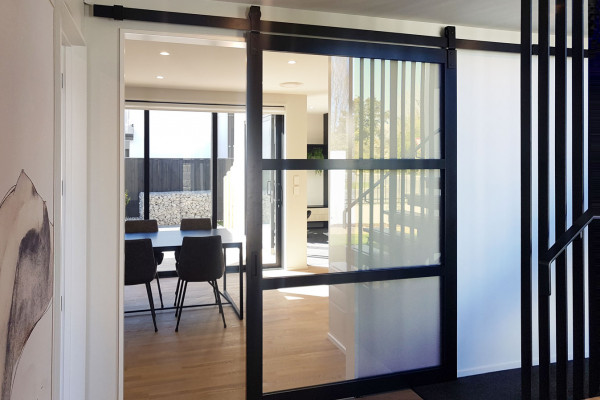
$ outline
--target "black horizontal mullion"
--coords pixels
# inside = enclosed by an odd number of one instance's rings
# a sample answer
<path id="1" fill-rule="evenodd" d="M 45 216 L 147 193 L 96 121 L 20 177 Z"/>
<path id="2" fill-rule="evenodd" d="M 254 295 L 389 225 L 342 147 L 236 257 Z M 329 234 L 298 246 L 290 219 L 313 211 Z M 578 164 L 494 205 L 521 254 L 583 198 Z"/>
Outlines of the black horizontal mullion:
<path id="1" fill-rule="evenodd" d="M 411 169 L 433 169 L 442 170 L 446 168 L 446 160 L 438 159 L 340 159 L 262 159 L 262 170 L 388 170 Z"/>
<path id="2" fill-rule="evenodd" d="M 397 60 L 445 64 L 446 60 L 446 50 L 440 49 L 423 47 L 383 44 L 379 43 L 355 41 L 328 39 L 322 39 L 292 36 L 260 34 L 260 46 L 263 51 L 281 51 L 320 55 L 333 56 L 341 56 L 363 58 Z"/>
<path id="3" fill-rule="evenodd" d="M 262 278 L 262 290 L 270 290 L 284 288 L 325 285 L 373 282 L 391 280 L 421 278 L 439 276 L 443 274 L 443 265 L 433 265 L 431 266 L 399 267 L 387 269 L 381 269 L 363 270 L 324 274 L 319 274 L 285 277 Z"/>

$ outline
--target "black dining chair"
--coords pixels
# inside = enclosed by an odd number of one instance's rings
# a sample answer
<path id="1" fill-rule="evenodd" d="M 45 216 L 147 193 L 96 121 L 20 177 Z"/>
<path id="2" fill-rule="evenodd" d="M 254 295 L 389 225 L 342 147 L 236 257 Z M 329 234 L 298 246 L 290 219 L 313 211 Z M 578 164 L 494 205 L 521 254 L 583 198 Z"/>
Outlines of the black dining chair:
<path id="1" fill-rule="evenodd" d="M 212 230 L 212 222 L 210 218 L 182 218 L 180 224 L 180 231 L 201 230 Z M 175 292 L 175 299 L 174 306 L 176 306 L 178 296 L 182 280 L 178 279 Z M 177 264 L 179 257 L 179 248 L 175 252 L 175 259 Z"/>
<path id="2" fill-rule="evenodd" d="M 134 240 L 125 240 L 125 286 L 134 285 L 145 284 L 151 311 L 155 332 L 158 331 L 156 322 L 156 318 L 152 293 L 150 283 L 156 275 L 157 270 L 157 266 L 153 251 L 151 239 L 138 239 Z"/>
<path id="3" fill-rule="evenodd" d="M 185 237 L 184 236 L 177 266 L 177 272 L 181 281 L 181 287 L 179 295 L 177 299 L 177 324 L 175 330 L 177 333 L 184 304 L 188 282 L 208 282 L 212 287 L 216 302 L 224 324 L 224 328 L 226 328 L 226 324 L 217 280 L 223 276 L 225 267 L 223 254 L 221 236 L 208 236 L 206 237 Z"/>
<path id="4" fill-rule="evenodd" d="M 185 218 L 181 219 L 180 226 L 180 230 L 184 231 L 189 230 L 212 230 L 212 222 L 210 218 Z"/>
<path id="5" fill-rule="evenodd" d="M 125 233 L 149 233 L 158 232 L 158 227 L 157 220 L 151 219 L 153 220 L 131 220 L 125 221 Z M 157 265 L 161 264 L 164 258 L 164 253 L 160 251 L 153 250 L 154 255 Z M 156 278 L 159 295 L 161 306 L 161 308 L 164 308 L 162 293 L 158 273 L 156 273 Z"/>

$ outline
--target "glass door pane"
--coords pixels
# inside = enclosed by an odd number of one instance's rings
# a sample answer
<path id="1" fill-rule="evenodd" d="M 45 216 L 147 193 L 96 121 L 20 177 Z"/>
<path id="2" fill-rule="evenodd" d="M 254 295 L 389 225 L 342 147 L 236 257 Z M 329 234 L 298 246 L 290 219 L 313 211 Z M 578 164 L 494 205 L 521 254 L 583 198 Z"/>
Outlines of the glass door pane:
<path id="1" fill-rule="evenodd" d="M 262 255 L 263 267 L 277 267 L 281 266 L 280 255 L 281 215 L 282 199 L 281 172 L 277 171 L 264 171 L 262 186 L 263 193 L 262 234 L 263 250 Z M 283 123 L 283 116 L 279 115 L 265 114 L 263 117 L 262 132 L 263 130 L 263 151 L 262 157 L 265 159 L 274 159 L 281 158 L 281 139 Z"/>
<path id="2" fill-rule="evenodd" d="M 286 131 L 284 137 L 285 162 L 273 162 L 269 139 L 263 134 L 263 160 L 278 168 L 264 168 L 262 176 L 263 194 L 263 249 L 270 243 L 265 227 L 271 209 L 274 175 L 280 172 L 284 177 L 284 237 L 285 271 L 263 271 L 263 325 L 263 393 L 423 369 L 442 367 L 443 340 L 442 335 L 444 281 L 438 276 L 444 267 L 444 175 L 442 122 L 442 66 L 435 63 L 264 52 L 264 71 L 277 69 L 289 80 L 277 98 L 286 98 Z M 297 240 L 296 231 L 306 231 L 306 210 L 310 191 L 308 175 L 324 165 L 336 165 L 328 174 L 326 223 L 328 231 L 326 268 L 304 267 L 289 261 L 307 248 L 307 241 Z M 312 128 L 306 123 L 317 110 L 327 114 L 327 135 L 323 142 L 329 160 L 341 160 L 345 163 L 315 160 L 306 153 Z M 390 274 L 398 274 L 407 267 L 413 267 L 410 277 L 372 282 L 370 276 L 391 269 Z M 324 274 L 309 280 L 320 285 L 289 288 L 296 276 Z M 274 87 L 264 74 L 263 100 L 266 104 Z M 332 285 L 333 273 L 355 282 Z M 304 170 L 296 169 L 293 164 L 309 166 Z M 263 118 L 263 133 L 268 121 Z"/>
<path id="3" fill-rule="evenodd" d="M 441 362 L 440 277 L 430 277 L 365 283 L 286 288 L 264 291 L 263 381 L 264 391 L 268 392 L 336 382 L 353 379 L 439 366 Z"/>
<path id="4" fill-rule="evenodd" d="M 144 219 L 144 204 L 143 200 L 144 192 L 144 110 L 132 110 L 126 109 L 124 113 L 124 122 L 125 144 L 124 148 L 125 156 L 125 200 L 126 204 L 125 209 L 126 220 L 137 219 Z"/>
<path id="5" fill-rule="evenodd" d="M 330 158 L 338 159 L 441 159 L 441 67 L 437 64 L 414 62 L 336 57 L 331 57 L 330 72 L 331 76 L 330 145 Z"/>
<path id="6" fill-rule="evenodd" d="M 218 173 L 218 202 L 217 221 L 218 225 L 241 233 L 245 232 L 245 154 L 246 150 L 245 143 L 246 119 L 245 113 L 218 113 L 218 161 L 217 165 Z"/>

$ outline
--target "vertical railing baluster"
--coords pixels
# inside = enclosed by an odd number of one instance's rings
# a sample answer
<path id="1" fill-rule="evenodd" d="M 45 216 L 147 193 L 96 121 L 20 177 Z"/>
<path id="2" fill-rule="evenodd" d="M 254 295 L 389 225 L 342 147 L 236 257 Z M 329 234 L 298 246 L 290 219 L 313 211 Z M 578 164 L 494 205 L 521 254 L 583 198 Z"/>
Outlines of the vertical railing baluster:
<path id="1" fill-rule="evenodd" d="M 402 86 L 401 87 L 401 119 L 400 158 L 405 159 L 407 156 L 406 147 L 406 95 L 407 77 L 406 73 L 407 67 L 407 61 L 401 61 L 402 66 L 401 73 Z M 401 240 L 398 243 L 404 243 L 406 224 L 407 220 L 406 215 L 406 170 L 402 170 L 400 174 L 400 224 L 401 232 L 400 236 Z"/>
<path id="2" fill-rule="evenodd" d="M 375 103 L 375 59 L 370 59 L 370 89 L 369 118 L 369 158 L 375 159 L 375 124 L 376 120 Z M 368 241 L 369 261 L 371 267 L 374 260 L 374 241 L 375 237 L 374 230 L 374 202 L 376 190 L 374 186 L 375 182 L 375 170 L 369 170 L 369 184 L 367 190 L 370 190 L 369 199 L 369 234 Z"/>
<path id="3" fill-rule="evenodd" d="M 521 0 L 521 58 L 520 62 L 521 78 L 521 153 L 520 157 L 521 167 L 521 311 L 521 374 L 522 400 L 531 400 L 532 378 L 532 277 L 531 263 L 532 249 L 531 243 L 532 231 L 531 215 L 532 211 L 532 182 L 531 178 L 532 162 L 532 147 L 531 143 L 532 111 L 531 101 L 532 93 L 532 33 L 532 7 L 531 0 Z"/>
<path id="4" fill-rule="evenodd" d="M 549 138 L 549 27 L 550 12 L 548 0 L 539 0 L 539 10 L 538 83 L 538 228 L 538 259 L 542 260 L 549 247 Z M 550 395 L 550 293 L 551 286 L 550 277 L 550 269 L 539 263 L 538 281 L 539 351 L 539 363 L 540 373 L 539 386 L 540 400 L 549 399 Z"/>
<path id="5" fill-rule="evenodd" d="M 584 189 L 583 185 L 584 173 L 584 142 L 583 138 L 584 130 L 584 58 L 583 19 L 583 0 L 573 0 L 572 21 L 572 152 L 572 194 L 573 198 L 572 211 L 573 221 L 580 217 L 584 210 Z M 575 400 L 584 399 L 585 315 L 585 294 L 584 243 L 581 237 L 573 241 L 572 271 L 573 277 L 573 392 Z"/>
<path id="6" fill-rule="evenodd" d="M 380 113 L 379 117 L 380 123 L 380 150 L 379 159 L 385 159 L 385 150 L 387 147 L 385 142 L 386 102 L 386 98 L 385 94 L 386 90 L 386 83 L 388 86 L 391 82 L 386 82 L 386 61 L 382 59 L 380 74 L 381 74 L 380 85 L 381 94 L 380 105 Z M 379 265 L 380 267 L 384 266 L 384 257 L 386 253 L 384 245 L 385 239 L 384 223 L 385 207 L 385 191 L 386 181 L 385 176 L 386 170 L 379 170 L 379 180 L 380 184 L 379 201 L 379 244 L 380 248 L 379 257 Z"/>
<path id="7" fill-rule="evenodd" d="M 588 209 L 596 210 L 600 209 L 600 79 L 600 19 L 599 0 L 588 0 L 588 133 Z M 600 223 L 596 222 L 589 225 L 587 238 L 588 260 L 589 331 L 589 391 L 588 396 L 592 397 L 598 395 L 600 383 L 600 292 Z"/>
<path id="8" fill-rule="evenodd" d="M 567 57 L 566 44 L 566 0 L 556 0 L 555 23 L 555 108 L 555 133 L 554 137 L 555 161 L 555 239 L 565 232 L 566 228 L 566 124 L 566 80 L 567 74 L 566 61 Z M 567 399 L 568 332 L 567 281 L 567 262 L 566 251 L 557 258 L 555 266 L 556 270 L 556 338 L 557 360 L 557 399 Z"/>
<path id="9" fill-rule="evenodd" d="M 417 157 L 416 150 L 416 81 L 417 75 L 416 70 L 417 62 L 411 62 L 411 75 L 410 98 L 410 158 L 413 159 Z M 412 262 L 412 259 L 417 241 L 416 240 L 416 233 L 415 224 L 416 220 L 415 213 L 416 171 L 417 170 L 409 170 L 410 182 L 409 192 L 410 214 L 410 218 L 409 222 L 410 226 L 410 238 L 411 258 L 409 262 Z"/>
<path id="10" fill-rule="evenodd" d="M 358 222 L 357 226 L 358 230 L 357 235 L 358 239 L 357 246 L 358 251 L 357 254 L 357 269 L 363 269 L 363 259 L 364 261 L 363 252 L 362 237 L 363 227 L 362 229 L 363 221 L 363 202 L 364 180 L 364 170 L 358 170 L 358 191 L 357 195 L 358 203 Z M 360 84 L 359 99 L 359 130 L 358 159 L 364 159 L 364 123 L 365 113 L 364 109 L 365 99 L 364 81 L 365 67 L 364 68 L 365 58 L 360 58 L 360 75 L 359 80 Z"/>
<path id="11" fill-rule="evenodd" d="M 398 134 L 399 130 L 398 123 L 398 101 L 399 95 L 398 86 L 401 82 L 399 78 L 399 62 L 395 60 L 390 62 L 390 154 L 389 158 L 394 159 L 398 158 Z M 398 177 L 399 175 L 397 170 L 390 171 L 389 184 L 389 190 L 388 223 L 390 238 L 390 243 L 397 240 L 397 232 L 396 227 L 398 204 Z"/>

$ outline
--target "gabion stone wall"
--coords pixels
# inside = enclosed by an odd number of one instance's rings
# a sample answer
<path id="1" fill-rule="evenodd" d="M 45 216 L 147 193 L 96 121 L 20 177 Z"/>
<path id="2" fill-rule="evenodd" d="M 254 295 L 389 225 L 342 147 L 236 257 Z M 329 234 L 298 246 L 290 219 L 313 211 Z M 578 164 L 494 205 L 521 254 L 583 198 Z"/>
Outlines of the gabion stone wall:
<path id="1" fill-rule="evenodd" d="M 211 218 L 212 214 L 212 197 L 210 191 L 187 191 L 179 192 L 150 192 L 150 219 L 156 219 L 159 225 L 179 225 L 182 218 Z M 143 215 L 144 193 L 140 191 L 139 195 L 140 203 L 140 215 Z"/>

